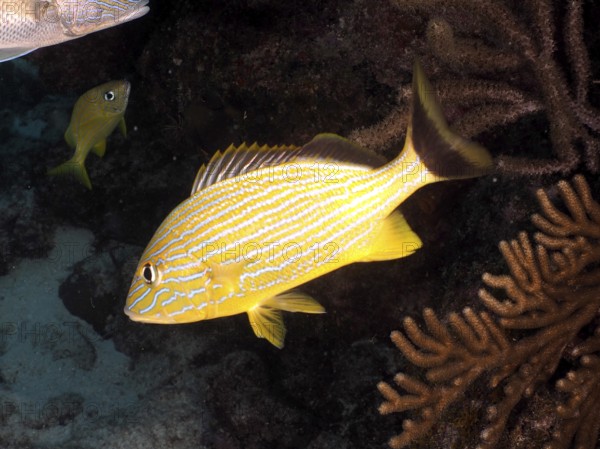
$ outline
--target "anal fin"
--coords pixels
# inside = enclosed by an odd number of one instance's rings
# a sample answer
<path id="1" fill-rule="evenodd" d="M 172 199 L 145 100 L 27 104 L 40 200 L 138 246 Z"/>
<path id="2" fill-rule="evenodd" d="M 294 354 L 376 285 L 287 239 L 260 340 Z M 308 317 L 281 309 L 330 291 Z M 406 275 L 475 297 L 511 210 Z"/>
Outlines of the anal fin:
<path id="1" fill-rule="evenodd" d="M 391 260 L 408 256 L 413 253 L 422 246 L 422 241 L 418 236 L 410 227 L 403 215 L 399 211 L 395 211 L 383 221 L 382 226 L 372 245 L 371 250 L 360 262 Z"/>
<path id="2" fill-rule="evenodd" d="M 98 156 L 102 158 L 105 154 L 106 148 L 106 139 L 104 139 L 96 143 L 92 148 L 92 152 Z"/>

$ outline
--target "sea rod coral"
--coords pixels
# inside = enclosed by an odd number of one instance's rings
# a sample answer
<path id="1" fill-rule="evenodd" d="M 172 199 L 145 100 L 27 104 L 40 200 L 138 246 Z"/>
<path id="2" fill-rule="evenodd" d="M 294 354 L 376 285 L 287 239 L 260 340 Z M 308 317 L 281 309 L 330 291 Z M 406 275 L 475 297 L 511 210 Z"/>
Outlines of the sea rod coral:
<path id="1" fill-rule="evenodd" d="M 469 138 L 497 127 L 503 127 L 535 114 L 544 115 L 547 123 L 532 130 L 541 142 L 545 142 L 547 127 L 552 149 L 544 149 L 545 153 L 553 153 L 554 157 L 533 155 L 528 145 L 516 145 L 515 154 L 500 154 L 496 161 L 498 170 L 512 174 L 531 174 L 570 173 L 582 165 L 592 172 L 600 170 L 600 113 L 589 103 L 589 91 L 592 85 L 592 71 L 584 34 L 584 2 L 580 0 L 564 2 L 549 0 L 527 0 L 520 2 L 505 0 L 390 0 L 400 11 L 416 18 L 424 15 L 426 22 L 422 34 L 418 35 L 408 51 L 420 56 L 425 65 L 437 67 L 437 77 L 431 83 L 445 104 L 453 104 L 457 113 L 453 125 L 458 133 Z M 396 140 L 403 133 L 409 110 L 409 86 L 402 86 L 399 91 L 398 106 L 381 122 L 372 127 L 355 131 L 350 138 L 362 144 L 380 147 Z"/>
<path id="2" fill-rule="evenodd" d="M 395 387 L 383 381 L 377 386 L 385 399 L 378 410 L 383 414 L 413 410 L 419 413 L 419 418 L 404 420 L 402 432 L 388 442 L 393 449 L 402 448 L 424 436 L 480 378 L 487 379 L 491 403 L 486 412 L 487 423 L 479 435 L 481 449 L 495 448 L 505 433 L 508 421 L 517 405 L 532 395 L 553 376 L 557 377 L 554 420 L 545 449 L 596 448 L 600 426 L 600 415 L 597 411 L 600 395 L 600 204 L 594 200 L 583 176 L 577 175 L 572 182 L 559 181 L 558 189 L 568 212 L 561 211 L 542 189 L 536 193 L 542 212 L 531 217 L 539 231 L 533 235 L 534 245 L 527 233 L 521 232 L 516 240 L 500 242 L 499 247 L 511 274 L 503 275 L 484 274 L 482 278 L 488 288 L 479 290 L 479 298 L 486 310 L 480 312 L 468 307 L 441 320 L 431 308 L 423 311 L 424 331 L 411 317 L 403 321 L 404 331 L 392 331 L 391 340 L 411 363 L 424 370 L 425 382 L 401 372 L 394 377 Z"/>

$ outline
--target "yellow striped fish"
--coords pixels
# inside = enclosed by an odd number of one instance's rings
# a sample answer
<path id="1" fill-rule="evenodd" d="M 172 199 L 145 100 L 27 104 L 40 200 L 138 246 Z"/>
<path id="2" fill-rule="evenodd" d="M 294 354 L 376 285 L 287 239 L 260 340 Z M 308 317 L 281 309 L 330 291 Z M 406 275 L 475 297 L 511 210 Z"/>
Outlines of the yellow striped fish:
<path id="1" fill-rule="evenodd" d="M 130 91 L 130 83 L 123 80 L 108 82 L 89 90 L 78 99 L 74 106 L 70 123 L 64 135 L 67 144 L 75 150 L 72 158 L 66 162 L 48 171 L 48 175 L 72 175 L 88 188 L 93 188 L 85 167 L 85 161 L 90 151 L 94 152 L 98 157 L 103 157 L 106 149 L 106 139 L 118 125 L 122 134 L 126 137 L 126 128 L 124 116 L 128 103 Z"/>
<path id="2" fill-rule="evenodd" d="M 190 322 L 247 313 L 255 334 L 282 348 L 286 331 L 280 311 L 321 313 L 325 310 L 314 299 L 291 289 L 345 265 L 355 262 L 390 260 L 409 255 L 422 245 L 396 207 L 423 185 L 438 181 L 479 176 L 489 171 L 492 161 L 488 152 L 477 144 L 464 140 L 450 131 L 419 64 L 415 64 L 411 120 L 404 148 L 397 158 L 383 165 L 372 155 L 338 136 L 323 133 L 303 147 L 230 147 L 222 154 L 218 152 L 198 173 L 190 197 L 175 208 L 161 224 L 142 255 L 126 301 L 125 312 L 134 321 L 166 324 Z"/>

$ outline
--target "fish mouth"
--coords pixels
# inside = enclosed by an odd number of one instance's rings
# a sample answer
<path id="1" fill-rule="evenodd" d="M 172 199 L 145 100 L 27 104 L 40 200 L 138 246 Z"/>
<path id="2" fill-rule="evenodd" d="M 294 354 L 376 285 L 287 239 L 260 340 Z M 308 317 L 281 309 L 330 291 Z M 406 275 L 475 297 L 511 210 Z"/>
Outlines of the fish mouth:
<path id="1" fill-rule="evenodd" d="M 133 20 L 138 18 L 148 13 L 150 9 L 147 5 L 149 0 L 143 0 L 145 1 L 137 2 L 130 7 L 131 11 L 121 16 L 116 19 L 120 22 L 124 22 Z"/>
<path id="2" fill-rule="evenodd" d="M 116 107 L 115 105 L 113 112 L 118 113 L 120 113 L 124 111 L 127 107 L 129 102 L 129 98 L 131 89 L 131 84 L 129 81 L 125 80 L 120 80 L 121 86 L 119 86 L 119 90 L 121 91 L 122 89 L 121 95 L 124 100 L 123 102 L 123 106 L 121 107 Z"/>
<path id="3" fill-rule="evenodd" d="M 129 308 L 125 307 L 124 312 L 132 321 L 145 323 L 162 324 L 172 324 L 176 323 L 172 318 L 163 316 L 159 314 L 151 315 L 144 315 L 128 309 Z"/>

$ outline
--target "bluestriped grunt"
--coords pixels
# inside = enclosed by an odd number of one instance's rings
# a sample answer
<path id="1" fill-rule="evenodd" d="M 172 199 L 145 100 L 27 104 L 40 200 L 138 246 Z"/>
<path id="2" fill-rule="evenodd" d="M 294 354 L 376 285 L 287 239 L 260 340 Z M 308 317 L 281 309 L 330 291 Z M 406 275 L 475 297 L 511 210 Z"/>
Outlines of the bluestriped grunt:
<path id="1" fill-rule="evenodd" d="M 200 168 L 190 196 L 172 211 L 159 227 L 141 257 L 126 301 L 125 312 L 132 320 L 151 323 L 183 323 L 247 313 L 255 334 L 278 347 L 283 347 L 285 332 L 281 311 L 321 313 L 325 310 L 314 299 L 291 289 L 349 263 L 396 259 L 410 254 L 422 246 L 420 241 L 396 207 L 423 185 L 438 181 L 479 176 L 488 172 L 492 163 L 489 153 L 482 147 L 459 137 L 450 131 L 421 68 L 417 62 L 413 77 L 413 102 L 410 122 L 404 147 L 400 155 L 387 164 L 343 138 L 330 134 L 320 134 L 303 147 L 231 146 L 223 153 L 217 152 L 208 164 Z"/>

